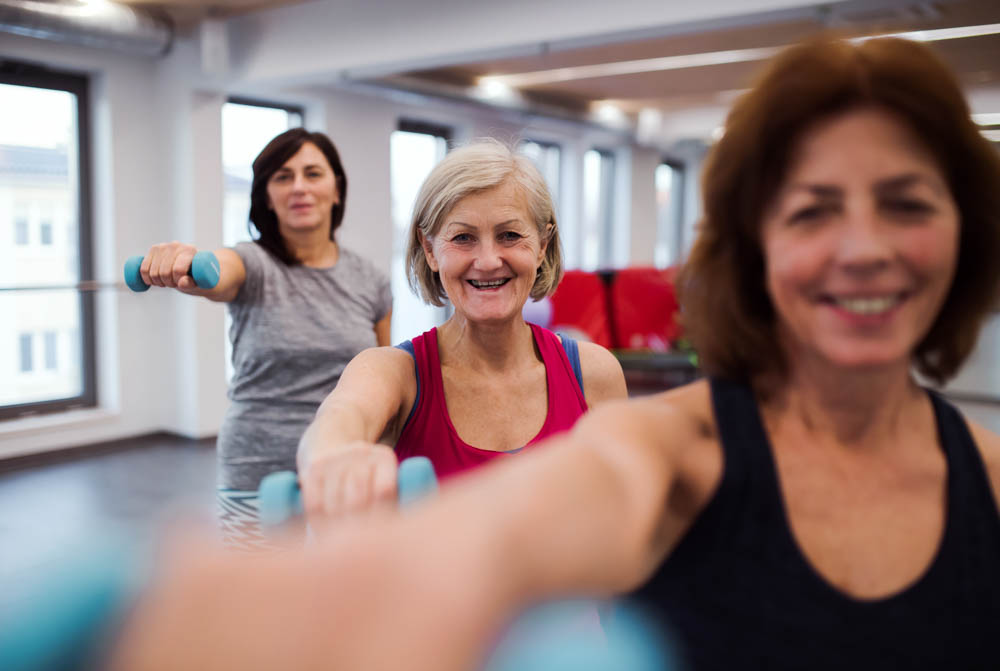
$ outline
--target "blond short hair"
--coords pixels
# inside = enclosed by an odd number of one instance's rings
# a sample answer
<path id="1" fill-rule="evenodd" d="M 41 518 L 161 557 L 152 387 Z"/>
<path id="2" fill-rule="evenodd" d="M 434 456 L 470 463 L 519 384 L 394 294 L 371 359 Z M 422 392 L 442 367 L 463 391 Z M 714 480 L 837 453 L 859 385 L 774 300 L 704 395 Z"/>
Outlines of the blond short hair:
<path id="1" fill-rule="evenodd" d="M 447 296 L 438 274 L 431 269 L 424 254 L 421 238 L 433 238 L 439 231 L 445 218 L 462 198 L 495 188 L 509 181 L 514 183 L 526 200 L 528 210 L 542 241 L 547 247 L 530 293 L 531 298 L 537 300 L 554 293 L 562 275 L 562 254 L 553 203 L 544 178 L 532 160 L 496 139 L 483 138 L 453 150 L 434 168 L 425 180 L 417 197 L 408 237 L 406 271 L 410 287 L 428 303 L 442 307 Z"/>

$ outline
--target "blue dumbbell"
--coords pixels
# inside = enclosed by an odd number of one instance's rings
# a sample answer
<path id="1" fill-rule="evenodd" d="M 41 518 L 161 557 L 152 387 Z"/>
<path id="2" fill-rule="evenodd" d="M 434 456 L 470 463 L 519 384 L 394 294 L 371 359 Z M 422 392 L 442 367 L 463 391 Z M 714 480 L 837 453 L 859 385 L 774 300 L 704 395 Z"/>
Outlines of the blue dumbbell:
<path id="1" fill-rule="evenodd" d="M 213 288 L 218 284 L 221 266 L 215 254 L 209 251 L 200 251 L 194 255 L 188 273 L 193 279 L 198 288 L 209 289 Z M 124 266 L 124 279 L 127 286 L 134 292 L 142 292 L 149 289 L 149 285 L 144 282 L 140 274 L 139 269 L 144 257 L 140 255 L 128 257 Z"/>
<path id="2" fill-rule="evenodd" d="M 265 532 L 281 526 L 290 520 L 303 514 L 301 495 L 296 474 L 290 471 L 279 471 L 264 477 L 258 491 L 258 507 L 260 523 Z M 433 467 L 429 459 L 425 457 L 419 456 L 406 459 L 399 466 L 397 476 L 397 492 L 398 502 L 402 505 L 406 505 L 436 490 L 437 482 Z"/>

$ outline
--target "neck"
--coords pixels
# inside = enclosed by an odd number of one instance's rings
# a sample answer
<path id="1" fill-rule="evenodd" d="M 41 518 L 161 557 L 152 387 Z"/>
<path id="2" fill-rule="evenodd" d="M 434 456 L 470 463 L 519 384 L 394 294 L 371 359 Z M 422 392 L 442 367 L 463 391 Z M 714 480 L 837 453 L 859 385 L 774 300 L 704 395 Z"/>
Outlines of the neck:
<path id="1" fill-rule="evenodd" d="M 519 315 L 509 321 L 485 324 L 472 322 L 457 313 L 438 329 L 438 339 L 442 364 L 473 365 L 479 368 L 483 367 L 503 371 L 528 361 L 535 362 L 537 357 L 530 327 Z"/>
<path id="2" fill-rule="evenodd" d="M 339 257 L 339 247 L 330 237 L 329 226 L 303 231 L 282 231 L 282 237 L 286 247 L 291 255 L 305 266 L 314 267 L 328 267 L 334 265 Z"/>
<path id="3" fill-rule="evenodd" d="M 795 421 L 809 434 L 830 439 L 843 446 L 858 447 L 891 444 L 895 441 L 886 439 L 896 434 L 915 418 L 914 411 L 922 407 L 927 398 L 911 376 L 908 363 L 900 363 L 865 371 L 854 371 L 817 362 L 797 362 L 782 382 L 764 388 L 764 412 L 779 421 Z"/>

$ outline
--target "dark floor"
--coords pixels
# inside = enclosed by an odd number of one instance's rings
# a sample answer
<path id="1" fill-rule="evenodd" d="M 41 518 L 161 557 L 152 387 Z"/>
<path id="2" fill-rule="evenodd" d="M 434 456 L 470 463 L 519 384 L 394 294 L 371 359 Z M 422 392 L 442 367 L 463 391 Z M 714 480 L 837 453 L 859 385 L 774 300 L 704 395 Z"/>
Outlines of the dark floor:
<path id="1" fill-rule="evenodd" d="M 86 545 L 125 538 L 144 542 L 168 519 L 181 515 L 210 519 L 215 507 L 215 463 L 214 440 L 196 441 L 162 434 L 116 445 L 114 451 L 85 456 L 59 455 L 56 463 L 0 463 L 0 611 L 15 601 L 17 588 L 38 578 L 46 568 Z"/>

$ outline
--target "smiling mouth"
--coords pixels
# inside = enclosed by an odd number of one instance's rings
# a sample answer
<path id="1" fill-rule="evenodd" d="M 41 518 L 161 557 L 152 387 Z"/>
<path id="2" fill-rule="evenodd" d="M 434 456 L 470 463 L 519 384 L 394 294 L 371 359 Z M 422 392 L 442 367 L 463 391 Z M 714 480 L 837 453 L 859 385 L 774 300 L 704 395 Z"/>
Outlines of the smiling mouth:
<path id="1" fill-rule="evenodd" d="M 485 281 L 479 280 L 467 280 L 467 282 L 477 289 L 491 289 L 500 287 L 507 283 L 511 278 L 503 278 L 505 279 L 489 280 Z"/>
<path id="2" fill-rule="evenodd" d="M 861 315 L 873 315 L 885 313 L 896 307 L 906 298 L 906 294 L 902 292 L 888 295 L 863 297 L 845 297 L 825 296 L 821 298 L 822 302 L 829 304 L 852 314 Z"/>

